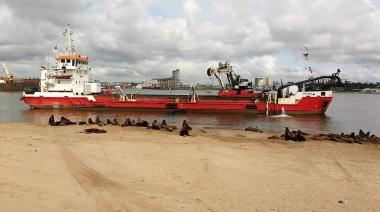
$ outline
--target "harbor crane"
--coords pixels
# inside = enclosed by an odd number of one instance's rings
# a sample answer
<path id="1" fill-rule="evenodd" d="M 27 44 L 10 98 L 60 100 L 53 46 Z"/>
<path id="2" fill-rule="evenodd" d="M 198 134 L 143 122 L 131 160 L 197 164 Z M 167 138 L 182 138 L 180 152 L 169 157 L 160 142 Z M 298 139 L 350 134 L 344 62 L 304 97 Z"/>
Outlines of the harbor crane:
<path id="1" fill-rule="evenodd" d="M 240 75 L 236 75 L 236 74 L 232 68 L 232 67 L 227 60 L 225 63 L 224 63 L 220 61 L 219 64 L 219 66 L 215 68 L 208 68 L 207 71 L 207 75 L 210 76 L 215 76 L 219 82 L 219 83 L 224 91 L 226 91 L 226 88 L 222 80 L 221 75 L 224 74 L 227 76 L 227 81 L 228 79 L 229 84 L 233 89 L 237 89 L 238 88 L 240 83 L 247 80 L 245 80 L 241 79 Z"/>
<path id="2" fill-rule="evenodd" d="M 2 65 L 3 65 L 4 70 L 6 74 L 6 78 L 8 79 L 12 79 L 13 77 L 12 73 L 11 75 L 10 72 L 8 70 L 7 66 L 3 63 Z"/>

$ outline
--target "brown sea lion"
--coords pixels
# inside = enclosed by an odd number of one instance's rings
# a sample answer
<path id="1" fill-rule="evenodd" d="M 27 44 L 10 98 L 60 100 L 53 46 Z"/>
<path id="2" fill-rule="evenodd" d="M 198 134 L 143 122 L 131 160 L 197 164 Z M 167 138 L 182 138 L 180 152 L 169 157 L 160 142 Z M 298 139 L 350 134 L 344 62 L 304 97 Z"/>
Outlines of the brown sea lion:
<path id="1" fill-rule="evenodd" d="M 161 128 L 157 121 L 158 120 L 154 120 L 151 125 L 151 129 L 158 130 L 162 129 Z"/>
<path id="2" fill-rule="evenodd" d="M 125 121 L 121 126 L 123 127 L 132 126 L 132 123 L 130 119 L 128 118 L 127 117 Z"/>
<path id="3" fill-rule="evenodd" d="M 301 130 L 298 130 L 296 134 L 296 139 L 295 140 L 299 142 L 307 141 L 306 140 L 304 136 L 303 137 Z"/>
<path id="4" fill-rule="evenodd" d="M 87 122 L 83 121 L 81 121 L 80 120 L 79 125 L 87 125 Z"/>
<path id="5" fill-rule="evenodd" d="M 180 131 L 180 136 L 190 136 L 189 131 L 193 130 L 191 129 L 193 128 L 189 125 L 188 124 L 186 120 L 183 120 L 182 127 L 182 129 Z"/>
<path id="6" fill-rule="evenodd" d="M 285 132 L 284 136 L 285 140 L 295 140 L 295 136 L 290 131 L 288 127 L 285 128 Z"/>
<path id="7" fill-rule="evenodd" d="M 55 122 L 55 120 L 54 115 L 51 115 L 49 119 L 48 124 L 51 126 L 58 126 L 59 124 L 59 122 Z"/>
<path id="8" fill-rule="evenodd" d="M 354 132 L 351 132 L 350 137 L 354 139 L 355 141 L 356 139 L 356 137 Z"/>
<path id="9" fill-rule="evenodd" d="M 359 132 L 358 136 L 360 137 L 358 138 L 362 138 L 365 137 L 365 132 L 364 134 L 363 130 L 360 129 Z"/>
<path id="10" fill-rule="evenodd" d="M 100 118 L 98 117 L 100 116 L 96 116 L 95 123 L 96 124 L 100 124 L 101 122 Z"/>
<path id="11" fill-rule="evenodd" d="M 61 126 L 70 125 L 75 125 L 76 123 L 77 122 L 73 122 L 67 118 L 66 118 L 63 116 L 62 116 L 59 122 L 60 127 Z"/>
<path id="12" fill-rule="evenodd" d="M 167 128 L 168 126 L 166 120 L 164 120 L 166 119 L 162 120 L 160 127 L 161 125 L 161 128 Z"/>
<path id="13" fill-rule="evenodd" d="M 102 122 L 99 117 L 100 116 L 97 116 L 95 121 L 95 125 L 96 124 L 100 126 L 104 126 L 107 124 L 103 122 Z"/>
<path id="14" fill-rule="evenodd" d="M 112 124 L 113 125 L 119 125 L 119 124 L 116 118 L 114 118 Z"/>
<path id="15" fill-rule="evenodd" d="M 138 119 L 136 123 L 136 126 L 142 127 L 146 127 L 149 128 L 149 123 L 148 122 L 144 120 Z"/>
<path id="16" fill-rule="evenodd" d="M 171 132 L 172 131 L 175 129 L 176 129 L 178 128 L 174 125 L 168 125 L 166 121 L 167 120 L 163 120 L 160 125 L 161 129 L 166 130 Z"/>
<path id="17" fill-rule="evenodd" d="M 97 133 L 97 134 L 100 133 L 107 133 L 107 131 L 105 130 L 94 128 L 88 128 L 90 129 L 86 129 L 82 132 L 86 134 Z"/>
<path id="18" fill-rule="evenodd" d="M 95 122 L 90 118 L 88 118 L 88 124 L 91 125 L 95 124 Z"/>

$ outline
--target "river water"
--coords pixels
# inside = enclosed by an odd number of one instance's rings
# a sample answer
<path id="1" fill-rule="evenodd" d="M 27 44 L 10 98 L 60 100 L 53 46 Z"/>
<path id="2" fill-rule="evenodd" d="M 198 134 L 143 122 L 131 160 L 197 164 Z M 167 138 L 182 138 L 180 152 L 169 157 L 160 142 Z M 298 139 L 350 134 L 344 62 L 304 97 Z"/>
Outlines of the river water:
<path id="1" fill-rule="evenodd" d="M 166 119 L 167 122 L 179 125 L 185 118 L 192 125 L 198 127 L 228 128 L 237 129 L 241 129 L 250 126 L 254 127 L 256 126 L 267 131 L 281 131 L 287 126 L 293 129 L 300 129 L 309 132 L 344 132 L 348 133 L 362 129 L 380 135 L 380 95 L 374 94 L 356 94 L 336 93 L 331 104 L 325 115 L 294 115 L 286 117 L 277 117 L 261 115 L 233 114 L 203 114 L 199 113 L 181 114 L 172 114 L 156 111 L 102 111 L 80 110 L 43 110 L 39 109 L 31 110 L 23 102 L 19 100 L 22 95 L 20 92 L 0 92 L 0 123 L 13 122 L 42 123 L 46 123 L 50 115 L 53 114 L 57 117 L 64 116 L 74 121 L 87 120 L 88 116 L 94 119 L 98 114 L 101 119 L 110 119 L 117 118 L 121 123 L 126 117 L 134 119 L 140 118 L 149 121 Z M 169 94 L 182 94 L 188 91 L 182 91 L 175 90 L 171 91 L 160 91 Z M 132 91 L 153 94 L 159 92 L 155 90 L 145 90 L 143 91 Z M 216 91 L 200 92 L 210 94 Z"/>

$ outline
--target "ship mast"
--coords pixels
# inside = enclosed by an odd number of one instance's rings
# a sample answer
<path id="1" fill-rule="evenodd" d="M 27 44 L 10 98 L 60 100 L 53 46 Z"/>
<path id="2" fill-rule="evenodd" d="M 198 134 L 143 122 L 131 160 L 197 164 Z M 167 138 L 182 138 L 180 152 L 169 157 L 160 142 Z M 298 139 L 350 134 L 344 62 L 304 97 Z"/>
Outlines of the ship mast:
<path id="1" fill-rule="evenodd" d="M 73 34 L 73 30 L 71 29 L 69 23 L 66 28 L 65 26 L 65 30 L 63 34 L 65 38 L 65 47 L 68 52 L 69 55 L 75 55 L 75 49 L 72 36 Z"/>
<path id="2" fill-rule="evenodd" d="M 307 47 L 305 45 L 305 51 L 302 55 L 304 56 L 305 62 L 305 71 L 306 69 L 309 73 L 310 71 L 310 78 L 314 77 L 312 76 L 313 72 L 312 68 L 310 67 L 309 60 L 309 51 Z"/>

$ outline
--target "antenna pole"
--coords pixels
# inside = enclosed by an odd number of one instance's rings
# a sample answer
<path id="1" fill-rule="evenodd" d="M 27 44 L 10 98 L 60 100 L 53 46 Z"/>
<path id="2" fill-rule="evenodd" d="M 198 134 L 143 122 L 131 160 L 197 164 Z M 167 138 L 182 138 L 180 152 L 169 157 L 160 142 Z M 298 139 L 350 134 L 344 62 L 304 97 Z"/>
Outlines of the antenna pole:
<path id="1" fill-rule="evenodd" d="M 65 38 L 65 44 L 66 50 L 67 50 L 69 55 L 75 55 L 75 49 L 73 40 L 72 35 L 73 37 L 73 30 L 71 29 L 69 24 L 68 24 L 63 34 Z"/>
<path id="2" fill-rule="evenodd" d="M 310 71 L 311 77 L 310 75 L 311 79 L 313 77 L 312 75 L 313 71 L 310 66 L 309 63 L 309 51 L 307 47 L 305 45 L 305 51 L 302 55 L 304 56 L 305 62 L 304 60 L 305 66 L 305 71 L 306 69 L 309 73 Z"/>

